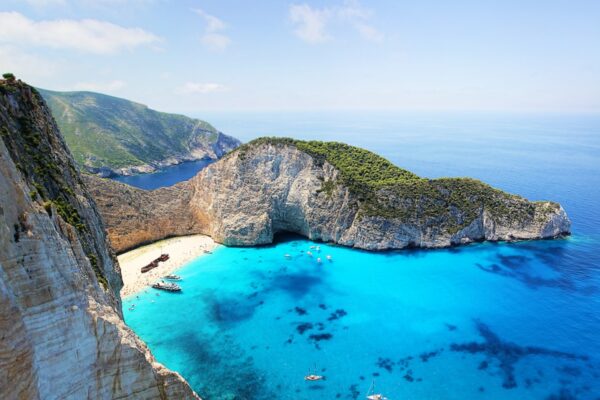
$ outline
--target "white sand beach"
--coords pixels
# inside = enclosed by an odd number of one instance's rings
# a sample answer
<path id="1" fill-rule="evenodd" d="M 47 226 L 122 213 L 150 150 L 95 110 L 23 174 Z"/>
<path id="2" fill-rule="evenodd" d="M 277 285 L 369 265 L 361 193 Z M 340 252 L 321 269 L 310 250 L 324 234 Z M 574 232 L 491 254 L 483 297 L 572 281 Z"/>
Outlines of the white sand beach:
<path id="1" fill-rule="evenodd" d="M 217 245 L 210 237 L 203 235 L 190 235 L 192 236 L 178 237 L 162 240 L 149 245 L 143 246 L 122 254 L 118 256 L 123 281 L 124 285 L 121 291 L 121 297 L 124 298 L 140 291 L 154 283 L 162 277 L 171 273 L 188 262 L 200 256 L 205 254 L 204 251 L 212 251 Z M 153 269 L 146 273 L 141 273 L 141 268 L 160 256 L 163 252 L 170 256 L 169 260 L 165 262 L 160 262 L 158 267 Z"/>

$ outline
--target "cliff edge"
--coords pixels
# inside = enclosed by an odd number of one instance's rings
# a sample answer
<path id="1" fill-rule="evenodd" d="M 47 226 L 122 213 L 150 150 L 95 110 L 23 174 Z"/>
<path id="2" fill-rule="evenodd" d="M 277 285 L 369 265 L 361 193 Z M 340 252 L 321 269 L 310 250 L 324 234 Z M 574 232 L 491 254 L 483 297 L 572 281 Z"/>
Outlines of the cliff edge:
<path id="1" fill-rule="evenodd" d="M 293 232 L 314 240 L 320 240 L 368 250 L 400 249 L 409 247 L 436 248 L 464 244 L 476 241 L 509 241 L 553 238 L 569 234 L 571 224 L 563 208 L 553 201 L 531 202 L 519 196 L 506 193 L 474 179 L 460 178 L 425 179 L 415 175 L 366 150 L 335 142 L 300 141 L 286 138 L 261 138 L 240 147 L 204 169 L 192 179 L 171 188 L 148 192 L 93 178 L 89 182 L 108 227 L 109 236 L 118 252 L 137 245 L 137 229 L 153 229 L 153 218 L 174 221 L 186 219 L 187 233 L 204 233 L 221 243 L 234 246 L 247 246 L 271 243 L 278 232 Z M 180 222 L 161 224 L 159 237 L 183 235 Z M 123 191 L 134 192 L 135 202 L 121 200 Z M 170 191 L 170 207 L 164 207 L 166 190 Z M 173 198 L 179 199 L 175 206 Z"/>
<path id="2" fill-rule="evenodd" d="M 122 283 L 118 264 L 109 246 L 102 220 L 47 107 L 38 92 L 29 86 L 12 78 L 0 81 L 0 329 L 0 391 L 3 399 L 81 399 L 85 398 L 156 399 L 198 399 L 196 395 L 179 375 L 156 362 L 149 350 L 123 322 L 119 293 Z"/>

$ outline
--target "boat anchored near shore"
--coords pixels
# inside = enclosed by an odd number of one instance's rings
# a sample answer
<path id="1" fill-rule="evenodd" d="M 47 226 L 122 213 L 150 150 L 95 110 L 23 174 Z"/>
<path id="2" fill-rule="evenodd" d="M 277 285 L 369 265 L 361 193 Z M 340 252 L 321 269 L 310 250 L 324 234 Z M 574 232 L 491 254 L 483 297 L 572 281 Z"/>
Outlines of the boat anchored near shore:
<path id="1" fill-rule="evenodd" d="M 325 378 L 325 377 L 316 373 L 316 365 L 313 373 L 309 367 L 309 369 L 308 373 L 304 378 L 304 380 L 309 381 L 317 381 L 324 380 Z"/>
<path id="2" fill-rule="evenodd" d="M 152 285 L 153 288 L 170 292 L 179 292 L 182 290 L 180 286 L 174 283 L 167 283 L 163 281 L 156 283 Z"/>

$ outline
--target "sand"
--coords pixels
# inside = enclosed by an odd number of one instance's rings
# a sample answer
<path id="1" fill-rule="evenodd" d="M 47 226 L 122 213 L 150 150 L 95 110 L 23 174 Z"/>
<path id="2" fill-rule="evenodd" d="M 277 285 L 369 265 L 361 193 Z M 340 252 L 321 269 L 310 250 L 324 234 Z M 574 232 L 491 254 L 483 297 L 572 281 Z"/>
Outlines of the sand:
<path id="1" fill-rule="evenodd" d="M 130 251 L 122 254 L 118 256 L 123 281 L 124 285 L 121 291 L 122 298 L 132 295 L 145 289 L 149 286 L 182 266 L 192 260 L 200 256 L 205 255 L 204 250 L 211 251 L 218 245 L 209 237 L 204 235 L 193 235 L 191 236 L 179 237 L 162 240 Z M 159 266 L 146 273 L 141 273 L 140 269 L 161 255 L 163 253 L 167 253 L 170 257 L 169 261 L 159 263 Z"/>

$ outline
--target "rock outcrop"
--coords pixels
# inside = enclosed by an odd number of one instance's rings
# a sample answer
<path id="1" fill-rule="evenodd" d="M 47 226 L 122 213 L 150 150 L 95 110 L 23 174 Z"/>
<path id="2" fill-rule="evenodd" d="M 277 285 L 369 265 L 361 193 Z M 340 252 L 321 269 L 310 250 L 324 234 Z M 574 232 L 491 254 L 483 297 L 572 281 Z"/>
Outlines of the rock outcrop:
<path id="1" fill-rule="evenodd" d="M 191 207 L 189 207 L 193 193 L 193 189 L 189 181 L 183 182 L 173 186 L 159 189 L 150 192 L 108 179 L 104 179 L 93 175 L 84 175 L 83 179 L 101 210 L 102 216 L 107 223 L 107 230 L 113 248 L 119 253 L 138 246 L 173 236 L 180 236 L 194 234 L 203 232 L 199 222 L 195 216 Z"/>
<path id="2" fill-rule="evenodd" d="M 504 241 L 553 238 L 570 233 L 570 222 L 561 206 L 552 202 L 531 202 L 523 198 L 500 191 L 476 180 L 464 178 L 422 179 L 367 151 L 338 143 L 304 142 L 287 139 L 262 138 L 243 146 L 203 170 L 189 181 L 172 188 L 168 195 L 163 191 L 146 192 L 135 189 L 136 197 L 145 200 L 144 206 L 138 201 L 126 205 L 120 200 L 122 188 L 115 190 L 116 184 L 107 181 L 100 191 L 97 184 L 91 183 L 102 214 L 107 222 L 111 241 L 116 244 L 127 243 L 127 248 L 137 245 L 135 230 L 153 229 L 155 216 L 151 210 L 160 208 L 165 198 L 176 196 L 179 200 L 176 206 L 160 212 L 163 219 L 176 221 L 183 215 L 190 232 L 182 232 L 180 223 L 161 225 L 161 237 L 190 233 L 203 233 L 226 245 L 245 246 L 271 243 L 278 232 L 294 232 L 310 238 L 368 250 L 399 249 L 409 247 L 438 248 L 485 240 Z M 135 224 L 126 225 L 129 218 L 134 218 Z M 137 214 L 136 209 L 143 207 L 144 211 Z"/>
<path id="3" fill-rule="evenodd" d="M 149 350 L 123 322 L 119 292 L 122 284 L 118 263 L 108 244 L 103 223 L 92 199 L 83 183 L 72 158 L 41 96 L 32 88 L 11 78 L 0 82 L 0 330 L 0 392 L 3 399 L 198 399 L 196 395 L 179 375 L 156 362 Z"/>

